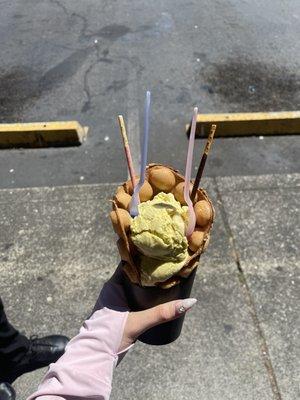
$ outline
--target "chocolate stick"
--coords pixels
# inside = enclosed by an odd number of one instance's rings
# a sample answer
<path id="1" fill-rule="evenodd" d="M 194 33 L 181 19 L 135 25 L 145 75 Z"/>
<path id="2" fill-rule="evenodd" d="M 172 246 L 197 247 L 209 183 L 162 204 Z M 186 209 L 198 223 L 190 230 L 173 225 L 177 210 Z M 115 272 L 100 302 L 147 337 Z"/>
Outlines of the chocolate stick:
<path id="1" fill-rule="evenodd" d="M 198 187 L 199 187 L 200 181 L 202 177 L 205 165 L 209 151 L 213 141 L 215 132 L 217 127 L 214 123 L 211 127 L 209 135 L 206 144 L 197 173 L 194 183 L 191 195 L 191 198 L 192 202 L 194 201 Z"/>

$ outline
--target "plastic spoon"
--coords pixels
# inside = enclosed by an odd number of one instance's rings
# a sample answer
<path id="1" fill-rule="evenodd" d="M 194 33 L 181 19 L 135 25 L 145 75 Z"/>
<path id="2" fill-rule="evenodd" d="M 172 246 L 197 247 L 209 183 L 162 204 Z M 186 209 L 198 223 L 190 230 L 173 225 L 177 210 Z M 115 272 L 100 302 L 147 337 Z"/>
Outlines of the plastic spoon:
<path id="1" fill-rule="evenodd" d="M 188 150 L 187 157 L 185 174 L 184 193 L 184 199 L 188 206 L 189 217 L 188 226 L 186 230 L 186 236 L 189 237 L 193 232 L 195 228 L 196 220 L 193 204 L 190 197 L 190 185 L 193 153 L 195 137 L 196 124 L 198 109 L 196 106 L 194 109 L 191 128 L 189 140 Z"/>
<path id="2" fill-rule="evenodd" d="M 146 94 L 145 108 L 144 121 L 144 128 L 142 142 L 142 153 L 140 169 L 140 178 L 138 184 L 135 186 L 130 206 L 130 214 L 133 218 L 138 215 L 139 193 L 145 181 L 145 173 L 147 162 L 148 145 L 149 133 L 149 122 L 150 106 L 151 96 L 150 91 L 147 91 Z"/>

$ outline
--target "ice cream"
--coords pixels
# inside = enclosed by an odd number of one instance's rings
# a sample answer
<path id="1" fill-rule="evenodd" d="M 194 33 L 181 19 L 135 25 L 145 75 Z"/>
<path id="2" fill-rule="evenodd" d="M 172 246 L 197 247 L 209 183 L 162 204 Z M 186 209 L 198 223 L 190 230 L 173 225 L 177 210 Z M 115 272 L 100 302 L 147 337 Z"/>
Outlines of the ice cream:
<path id="1" fill-rule="evenodd" d="M 183 198 L 184 177 L 171 167 L 156 164 L 152 164 L 147 167 L 146 174 L 146 180 L 140 193 L 139 217 L 132 218 L 129 213 L 129 208 L 133 192 L 131 178 L 118 188 L 113 198 L 110 216 L 113 227 L 118 236 L 118 248 L 125 274 L 132 284 L 140 286 L 156 286 L 166 290 L 181 283 L 183 279 L 188 278 L 197 266 L 201 255 L 207 247 L 214 218 L 214 210 L 211 202 L 204 189 L 198 188 L 194 201 L 194 208 L 197 223 L 193 234 L 186 239 L 185 234 L 188 209 Z M 136 182 L 140 178 L 136 176 Z"/>
<path id="2" fill-rule="evenodd" d="M 130 227 L 132 241 L 141 253 L 140 259 L 141 275 L 142 284 L 146 286 L 165 281 L 179 271 L 184 264 L 188 255 L 188 242 L 185 236 L 185 231 L 188 220 L 188 208 L 185 206 L 181 206 L 172 193 L 167 193 L 161 192 L 151 200 L 139 204 L 139 215 L 132 220 Z"/>
<path id="3" fill-rule="evenodd" d="M 143 286 L 152 286 L 159 282 L 164 282 L 168 279 L 175 275 L 180 271 L 183 266 L 188 255 L 186 250 L 181 254 L 185 257 L 181 260 L 165 261 L 152 258 L 141 255 L 141 282 Z"/>

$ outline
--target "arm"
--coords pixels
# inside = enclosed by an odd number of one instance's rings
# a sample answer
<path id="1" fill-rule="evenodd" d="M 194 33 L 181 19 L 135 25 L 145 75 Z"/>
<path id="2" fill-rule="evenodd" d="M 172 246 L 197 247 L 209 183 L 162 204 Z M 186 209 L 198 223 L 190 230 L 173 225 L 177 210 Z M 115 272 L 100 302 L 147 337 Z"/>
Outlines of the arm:
<path id="1" fill-rule="evenodd" d="M 95 305 L 93 314 L 83 325 L 78 335 L 70 341 L 66 348 L 65 353 L 55 364 L 51 364 L 45 377 L 36 392 L 26 400 L 109 400 L 113 371 L 118 362 L 141 334 L 148 329 L 161 323 L 166 322 L 178 317 L 188 310 L 196 303 L 196 299 L 177 300 L 162 304 L 144 311 L 134 312 L 129 312 L 120 278 L 120 270 L 119 267 L 112 278 L 105 284 Z"/>
<path id="2" fill-rule="evenodd" d="M 121 344 L 124 329 L 128 316 L 128 312 L 122 312 L 104 308 L 95 312 L 83 325 L 79 334 L 70 341 L 66 348 L 66 352 L 55 364 L 51 364 L 49 369 L 37 392 L 30 396 L 28 400 L 39 399 L 37 400 L 63 399 L 67 398 L 76 399 L 87 399 L 93 396 L 93 400 L 105 400 L 109 399 L 113 372 L 118 360 L 118 354 Z"/>

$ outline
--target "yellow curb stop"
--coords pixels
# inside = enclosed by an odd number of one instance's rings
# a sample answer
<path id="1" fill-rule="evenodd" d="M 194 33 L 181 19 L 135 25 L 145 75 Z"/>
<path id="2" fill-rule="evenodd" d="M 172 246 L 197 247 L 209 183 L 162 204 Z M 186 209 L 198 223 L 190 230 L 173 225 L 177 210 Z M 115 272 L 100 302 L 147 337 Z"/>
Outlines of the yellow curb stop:
<path id="1" fill-rule="evenodd" d="M 76 121 L 65 121 L 61 122 L 46 122 L 24 123 L 4 124 L 0 124 L 0 149 L 19 148 L 39 148 L 52 147 L 75 146 L 81 145 L 86 138 L 88 131 L 88 127 L 83 127 Z"/>
<path id="2" fill-rule="evenodd" d="M 282 112 L 266 112 L 244 113 L 210 114 L 198 114 L 197 118 L 196 133 L 196 137 L 207 137 L 209 133 L 212 123 L 217 125 L 216 137 L 228 137 L 272 135 L 294 135 L 300 133 L 300 111 L 284 111 Z M 190 124 L 186 125 L 187 134 L 190 129 Z"/>

